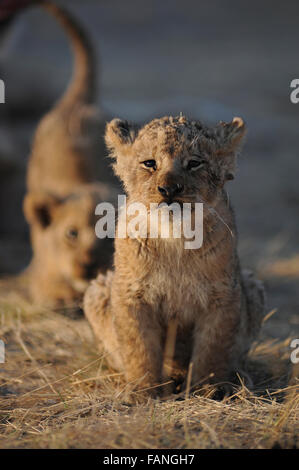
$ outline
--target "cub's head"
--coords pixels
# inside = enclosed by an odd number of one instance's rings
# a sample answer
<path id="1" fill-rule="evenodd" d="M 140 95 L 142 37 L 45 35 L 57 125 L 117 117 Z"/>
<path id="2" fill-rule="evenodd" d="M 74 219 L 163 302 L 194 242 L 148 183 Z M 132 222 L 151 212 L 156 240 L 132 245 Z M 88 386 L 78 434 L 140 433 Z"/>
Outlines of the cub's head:
<path id="1" fill-rule="evenodd" d="M 245 132 L 245 126 L 241 118 L 235 118 L 229 123 L 220 123 L 216 126 L 209 128 L 196 121 L 190 121 L 182 116 L 177 118 L 169 117 L 156 119 L 139 129 L 125 121 L 114 119 L 107 125 L 106 134 L 106 143 L 110 151 L 111 157 L 115 158 L 114 171 L 124 183 L 125 189 L 131 199 L 145 204 L 167 202 L 205 202 L 211 205 L 221 192 L 225 182 L 234 178 L 236 163 L 236 155 Z"/>
<path id="2" fill-rule="evenodd" d="M 77 290 L 84 290 L 88 280 L 95 277 L 98 272 L 106 270 L 110 263 L 114 242 L 110 239 L 100 239 L 96 237 L 95 230 L 96 221 L 95 208 L 97 204 L 103 201 L 114 201 L 110 191 L 104 184 L 87 184 L 67 197 L 62 199 L 49 194 L 39 193 L 28 193 L 24 202 L 24 210 L 26 218 L 32 228 L 34 257 L 39 262 L 44 263 L 44 269 L 57 273 L 57 277 L 61 276 L 68 281 Z"/>

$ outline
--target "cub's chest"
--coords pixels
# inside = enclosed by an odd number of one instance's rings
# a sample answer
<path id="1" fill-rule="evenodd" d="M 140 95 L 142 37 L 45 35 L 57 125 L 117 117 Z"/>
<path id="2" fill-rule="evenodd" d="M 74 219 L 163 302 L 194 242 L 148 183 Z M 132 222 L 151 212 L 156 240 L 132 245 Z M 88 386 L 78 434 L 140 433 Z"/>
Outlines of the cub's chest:
<path id="1" fill-rule="evenodd" d="M 168 316 L 176 313 L 185 312 L 189 315 L 194 314 L 191 312 L 207 305 L 210 288 L 210 284 L 205 274 L 204 264 L 197 259 L 196 256 L 189 253 L 185 255 L 180 253 L 175 253 L 171 252 L 159 257 L 156 262 L 151 265 L 147 271 L 144 294 L 146 302 L 155 305 L 159 304 Z"/>

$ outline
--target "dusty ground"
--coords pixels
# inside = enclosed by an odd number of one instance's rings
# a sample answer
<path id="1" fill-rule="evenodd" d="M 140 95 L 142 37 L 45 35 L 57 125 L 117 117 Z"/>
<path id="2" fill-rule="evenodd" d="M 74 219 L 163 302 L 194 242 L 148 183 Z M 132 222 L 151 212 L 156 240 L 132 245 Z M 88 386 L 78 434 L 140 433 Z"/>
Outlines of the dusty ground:
<path id="1" fill-rule="evenodd" d="M 59 315 L 37 311 L 11 294 L 9 300 L 2 299 L 0 309 L 0 336 L 7 344 L 6 362 L 0 369 L 1 447 L 250 447 L 295 446 L 298 433 L 298 372 L 291 370 L 289 345 L 292 338 L 299 338 L 299 247 L 298 126 L 299 106 L 289 102 L 290 81 L 298 76 L 298 2 L 290 1 L 286 3 L 254 0 L 247 4 L 233 1 L 200 3 L 194 0 L 149 3 L 132 0 L 129 6 L 119 0 L 103 1 L 67 2 L 89 27 L 101 58 L 101 103 L 111 114 L 139 121 L 170 113 L 177 114 L 181 111 L 188 115 L 212 122 L 231 119 L 235 115 L 241 115 L 247 122 L 249 131 L 237 178 L 228 188 L 236 210 L 240 240 L 240 254 L 243 265 L 253 268 L 266 283 L 268 298 L 267 312 L 274 313 L 264 324 L 261 337 L 252 354 L 252 366 L 256 384 L 254 394 L 242 389 L 233 400 L 218 402 L 203 397 L 191 397 L 184 401 L 153 402 L 139 407 L 129 407 L 122 402 L 122 378 L 105 369 L 105 364 L 94 349 L 91 334 L 84 320 L 71 320 Z M 30 253 L 21 207 L 29 140 L 38 119 L 64 87 L 70 68 L 66 43 L 55 24 L 38 11 L 28 11 L 15 24 L 10 36 L 1 44 L 0 73 L 7 85 L 7 103 L 0 108 L 0 273 L 17 273 L 29 261 Z"/>

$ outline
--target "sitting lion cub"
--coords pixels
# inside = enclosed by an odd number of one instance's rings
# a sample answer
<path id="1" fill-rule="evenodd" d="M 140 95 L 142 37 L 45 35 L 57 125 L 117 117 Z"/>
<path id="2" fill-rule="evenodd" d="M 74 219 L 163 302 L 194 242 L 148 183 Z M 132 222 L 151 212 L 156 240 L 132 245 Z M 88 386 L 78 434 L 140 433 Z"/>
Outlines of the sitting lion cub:
<path id="1" fill-rule="evenodd" d="M 224 188 L 226 182 L 234 177 L 236 162 L 236 155 L 245 132 L 245 126 L 241 118 L 235 118 L 231 123 L 221 123 L 212 129 L 181 116 L 177 118 L 169 117 L 154 120 L 139 130 L 125 122 L 115 119 L 107 125 L 106 142 L 115 161 L 114 170 L 123 182 L 128 196 L 127 206 L 133 202 L 141 202 L 150 210 L 150 203 L 191 203 L 193 209 L 196 202 L 203 203 L 203 245 L 198 249 L 185 249 L 184 238 L 144 238 L 127 236 L 115 240 L 115 270 L 97 278 L 86 291 L 84 302 L 84 310 L 97 338 L 107 351 L 112 366 L 125 372 L 126 380 L 140 390 L 145 390 L 154 395 L 165 377 L 163 373 L 163 359 L 168 326 L 171 321 L 177 322 L 176 338 L 173 364 L 186 371 L 192 362 L 191 386 L 227 381 L 240 368 L 243 360 L 260 327 L 263 314 L 264 298 L 262 285 L 249 274 L 241 272 L 237 251 L 237 242 L 234 215 Z"/>

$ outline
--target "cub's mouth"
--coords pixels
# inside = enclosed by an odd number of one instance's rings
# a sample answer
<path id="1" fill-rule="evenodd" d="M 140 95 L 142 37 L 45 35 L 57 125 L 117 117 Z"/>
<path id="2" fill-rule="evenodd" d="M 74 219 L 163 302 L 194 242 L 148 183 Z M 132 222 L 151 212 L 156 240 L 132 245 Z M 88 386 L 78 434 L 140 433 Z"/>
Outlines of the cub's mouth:
<path id="1" fill-rule="evenodd" d="M 166 199 L 164 198 L 160 200 L 159 205 L 162 204 L 167 204 L 169 206 L 173 204 L 180 204 L 178 205 L 182 206 L 184 201 L 177 199 Z"/>
<path id="2" fill-rule="evenodd" d="M 74 279 L 70 280 L 72 286 L 74 290 L 78 292 L 83 294 L 87 288 L 89 284 L 90 280 L 77 279 Z"/>
<path id="3" fill-rule="evenodd" d="M 197 202 L 196 198 L 193 196 L 185 195 L 181 195 L 183 196 L 172 198 L 162 198 L 159 203 L 160 204 L 165 203 L 168 205 L 175 204 L 179 204 L 182 208 L 184 203 L 193 203 Z"/>

